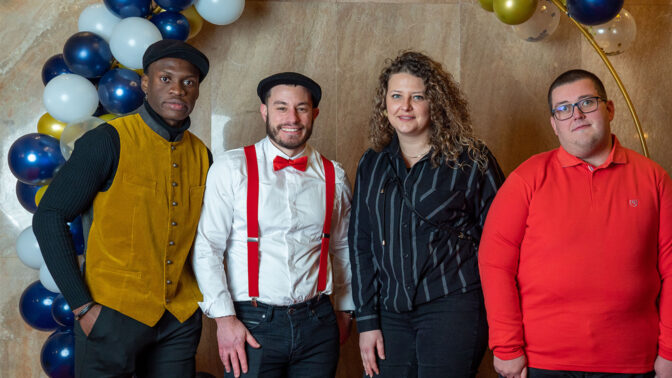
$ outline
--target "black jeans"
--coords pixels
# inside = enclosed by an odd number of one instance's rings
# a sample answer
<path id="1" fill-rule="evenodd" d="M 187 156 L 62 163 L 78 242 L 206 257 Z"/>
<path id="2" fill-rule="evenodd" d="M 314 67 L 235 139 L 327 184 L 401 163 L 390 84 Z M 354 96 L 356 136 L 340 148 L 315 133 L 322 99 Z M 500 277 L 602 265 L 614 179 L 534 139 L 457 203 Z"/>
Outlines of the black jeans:
<path id="1" fill-rule="evenodd" d="M 167 310 L 157 324 L 152 328 L 103 305 L 101 312 L 88 337 L 83 332 L 78 321 L 74 324 L 75 340 L 75 376 L 79 378 L 93 377 L 97 378 L 128 377 L 161 377 L 188 378 L 195 376 L 195 356 L 201 333 L 202 313 L 199 309 L 182 324 Z"/>
<path id="2" fill-rule="evenodd" d="M 271 306 L 259 302 L 255 308 L 250 302 L 234 302 L 236 315 L 245 325 L 261 346 L 257 350 L 246 345 L 248 372 L 241 377 L 254 377 L 319 378 L 334 377 L 339 357 L 339 333 L 335 313 L 327 295 L 298 304 L 290 306 Z M 227 373 L 224 377 L 233 377 L 233 373 Z"/>
<path id="3" fill-rule="evenodd" d="M 482 293 L 480 289 L 468 293 L 446 296 L 416 307 L 413 311 L 406 313 L 396 313 L 381 311 L 381 329 L 383 336 L 386 360 L 377 360 L 381 377 L 388 378 L 441 378 L 445 377 L 458 378 L 475 376 L 486 349 L 488 331 Z"/>
<path id="4" fill-rule="evenodd" d="M 652 378 L 655 376 L 655 372 L 651 372 L 642 374 L 629 374 L 607 373 L 582 372 L 580 371 L 561 371 L 532 368 L 528 368 L 528 378 L 561 378 L 559 377 L 568 378 Z"/>

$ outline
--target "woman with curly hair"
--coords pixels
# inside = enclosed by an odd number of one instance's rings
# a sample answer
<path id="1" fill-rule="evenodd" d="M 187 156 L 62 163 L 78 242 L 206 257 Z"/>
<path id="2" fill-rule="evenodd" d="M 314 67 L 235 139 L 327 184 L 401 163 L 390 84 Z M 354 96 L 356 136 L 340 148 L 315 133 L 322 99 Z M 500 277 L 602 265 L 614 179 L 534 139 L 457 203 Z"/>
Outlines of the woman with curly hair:
<path id="1" fill-rule="evenodd" d="M 477 248 L 487 211 L 504 177 L 495 159 L 483 143 L 474 137 L 467 102 L 451 75 L 443 70 L 441 64 L 418 52 L 407 51 L 389 62 L 380 75 L 370 123 L 370 138 L 373 148 L 365 152 L 359 163 L 352 207 L 349 235 L 352 282 L 361 355 L 366 376 L 377 374 L 384 377 L 474 377 L 487 344 L 487 326 L 477 264 Z"/>

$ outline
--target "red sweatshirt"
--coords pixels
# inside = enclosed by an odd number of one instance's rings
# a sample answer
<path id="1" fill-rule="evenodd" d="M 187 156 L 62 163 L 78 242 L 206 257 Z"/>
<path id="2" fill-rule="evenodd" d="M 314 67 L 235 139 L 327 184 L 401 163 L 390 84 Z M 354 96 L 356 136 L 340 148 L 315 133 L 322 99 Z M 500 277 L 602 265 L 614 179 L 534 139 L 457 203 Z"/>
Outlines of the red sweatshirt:
<path id="1" fill-rule="evenodd" d="M 480 245 L 479 264 L 490 329 L 490 346 L 497 357 L 507 360 L 526 354 L 529 366 L 542 369 L 619 373 L 642 373 L 652 371 L 656 354 L 672 361 L 672 279 L 668 279 L 672 273 L 672 179 L 659 165 L 631 150 L 621 147 L 614 135 L 614 147 L 607 161 L 601 166 L 594 168 L 560 148 L 534 156 L 519 166 L 508 178 L 498 193 L 489 211 Z"/>

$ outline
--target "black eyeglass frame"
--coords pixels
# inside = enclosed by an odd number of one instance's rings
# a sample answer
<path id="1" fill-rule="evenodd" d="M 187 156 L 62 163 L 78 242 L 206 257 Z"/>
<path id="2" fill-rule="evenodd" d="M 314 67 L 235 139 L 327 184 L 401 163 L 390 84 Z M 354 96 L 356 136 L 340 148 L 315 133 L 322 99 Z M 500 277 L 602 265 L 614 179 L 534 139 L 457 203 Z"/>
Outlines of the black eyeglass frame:
<path id="1" fill-rule="evenodd" d="M 598 109 L 599 105 L 599 100 L 600 100 L 606 103 L 608 100 L 599 96 L 591 96 L 589 97 L 585 97 L 576 102 L 572 104 L 562 104 L 565 105 L 571 105 L 571 113 L 565 118 L 560 119 L 557 114 L 556 108 L 552 109 L 551 113 L 555 119 L 559 121 L 563 121 L 572 118 L 574 114 L 575 108 L 578 108 L 581 113 L 586 114 L 594 112 Z M 592 110 L 588 111 L 584 111 L 579 104 L 583 101 L 588 99 L 597 99 L 597 106 Z"/>

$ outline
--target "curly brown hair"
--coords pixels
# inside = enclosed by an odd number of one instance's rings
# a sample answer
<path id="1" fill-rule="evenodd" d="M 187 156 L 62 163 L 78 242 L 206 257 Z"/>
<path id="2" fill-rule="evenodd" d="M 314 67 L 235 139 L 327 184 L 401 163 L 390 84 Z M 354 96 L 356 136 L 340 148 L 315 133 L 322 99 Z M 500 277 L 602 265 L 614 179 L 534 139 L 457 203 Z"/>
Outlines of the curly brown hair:
<path id="1" fill-rule="evenodd" d="M 425 90 L 430 106 L 430 124 L 431 130 L 430 143 L 432 150 L 431 160 L 434 167 L 439 166 L 443 160 L 447 164 L 459 166 L 459 157 L 466 148 L 471 159 L 476 162 L 481 170 L 486 170 L 488 158 L 486 154 L 484 144 L 474 136 L 467 102 L 451 74 L 445 71 L 440 63 L 435 61 L 426 55 L 415 51 L 404 51 L 394 59 L 386 59 L 386 65 L 379 77 L 379 83 L 374 100 L 373 110 L 369 123 L 370 129 L 369 138 L 374 150 L 380 151 L 390 143 L 395 132 L 388 119 L 386 111 L 386 98 L 389 78 L 393 75 L 399 73 L 407 73 L 422 79 L 425 86 Z"/>

